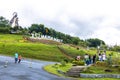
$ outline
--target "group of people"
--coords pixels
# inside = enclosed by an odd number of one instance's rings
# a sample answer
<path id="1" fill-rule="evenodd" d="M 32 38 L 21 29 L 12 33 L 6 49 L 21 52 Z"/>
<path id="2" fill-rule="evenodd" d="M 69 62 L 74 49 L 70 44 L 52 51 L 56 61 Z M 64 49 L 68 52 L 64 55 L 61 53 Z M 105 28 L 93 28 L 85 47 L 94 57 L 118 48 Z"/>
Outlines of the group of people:
<path id="1" fill-rule="evenodd" d="M 106 59 L 106 52 L 102 52 L 104 53 L 98 53 L 98 55 L 94 54 L 93 56 L 86 54 L 84 56 L 85 63 L 86 65 L 93 64 L 97 61 L 95 60 L 101 61 L 105 61 Z"/>
<path id="2" fill-rule="evenodd" d="M 20 55 L 17 54 L 19 53 L 15 53 L 15 63 L 20 63 L 22 58 L 22 56 Z"/>
<path id="3" fill-rule="evenodd" d="M 98 60 L 101 61 L 105 61 L 106 59 L 106 54 L 104 53 L 99 53 L 98 56 Z"/>

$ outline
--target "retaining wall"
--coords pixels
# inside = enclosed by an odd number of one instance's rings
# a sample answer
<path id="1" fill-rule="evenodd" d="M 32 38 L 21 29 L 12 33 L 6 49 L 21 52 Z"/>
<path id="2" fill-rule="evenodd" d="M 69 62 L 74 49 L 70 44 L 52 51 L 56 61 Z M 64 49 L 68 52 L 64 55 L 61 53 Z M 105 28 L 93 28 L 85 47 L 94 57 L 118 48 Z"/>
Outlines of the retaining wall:
<path id="1" fill-rule="evenodd" d="M 120 78 L 120 74 L 86 74 L 80 73 L 80 77 L 85 78 Z"/>

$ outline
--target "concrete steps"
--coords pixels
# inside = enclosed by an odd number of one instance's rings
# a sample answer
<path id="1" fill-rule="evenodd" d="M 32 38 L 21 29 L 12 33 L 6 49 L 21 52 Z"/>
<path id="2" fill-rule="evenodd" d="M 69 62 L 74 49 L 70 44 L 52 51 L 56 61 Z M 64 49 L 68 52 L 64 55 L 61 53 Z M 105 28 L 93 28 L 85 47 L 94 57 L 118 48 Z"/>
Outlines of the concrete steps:
<path id="1" fill-rule="evenodd" d="M 86 67 L 84 66 L 73 66 L 70 70 L 66 72 L 66 75 L 72 77 L 80 77 L 80 72 L 84 70 L 83 69 Z"/>

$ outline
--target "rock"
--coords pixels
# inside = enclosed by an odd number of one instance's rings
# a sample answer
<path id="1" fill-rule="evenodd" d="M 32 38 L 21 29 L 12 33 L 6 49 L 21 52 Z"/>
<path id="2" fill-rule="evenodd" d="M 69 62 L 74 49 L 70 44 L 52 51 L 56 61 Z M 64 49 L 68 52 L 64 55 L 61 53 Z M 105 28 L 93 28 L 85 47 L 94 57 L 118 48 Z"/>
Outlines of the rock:
<path id="1" fill-rule="evenodd" d="M 120 66 L 118 65 L 112 65 L 113 67 L 118 68 Z"/>
<path id="2" fill-rule="evenodd" d="M 61 74 L 65 74 L 66 73 L 60 70 L 57 70 L 57 72 Z"/>
<path id="3" fill-rule="evenodd" d="M 7 68 L 7 65 L 4 65 L 4 68 Z"/>
<path id="4" fill-rule="evenodd" d="M 112 72 L 112 70 L 108 69 L 103 70 L 106 72 Z"/>

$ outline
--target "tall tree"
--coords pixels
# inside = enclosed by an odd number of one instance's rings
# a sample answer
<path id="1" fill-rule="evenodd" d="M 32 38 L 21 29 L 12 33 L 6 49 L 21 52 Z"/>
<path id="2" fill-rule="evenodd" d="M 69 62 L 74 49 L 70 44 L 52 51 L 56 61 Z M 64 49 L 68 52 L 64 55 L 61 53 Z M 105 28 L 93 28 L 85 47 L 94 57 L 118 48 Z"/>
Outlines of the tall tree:
<path id="1" fill-rule="evenodd" d="M 10 27 L 9 22 L 9 20 L 8 20 L 2 16 L 0 16 L 0 27 Z"/>
<path id="2" fill-rule="evenodd" d="M 10 28 L 9 21 L 2 16 L 0 16 L 0 33 L 10 33 Z"/>
<path id="3" fill-rule="evenodd" d="M 40 24 L 39 27 L 40 27 L 40 31 L 43 35 L 45 31 L 45 29 L 44 24 Z"/>
<path id="4" fill-rule="evenodd" d="M 73 37 L 72 40 L 73 44 L 78 45 L 80 41 L 81 40 L 77 37 Z"/>
<path id="5" fill-rule="evenodd" d="M 92 39 L 87 39 L 88 44 L 89 42 L 88 46 L 91 47 L 95 47 L 103 45 L 105 45 L 105 42 L 104 41 L 97 38 L 94 39 L 90 38 Z"/>
<path id="6" fill-rule="evenodd" d="M 29 27 L 30 33 L 34 31 L 38 33 L 39 31 L 40 33 L 41 29 L 39 25 L 37 24 L 32 24 L 30 28 Z"/>

